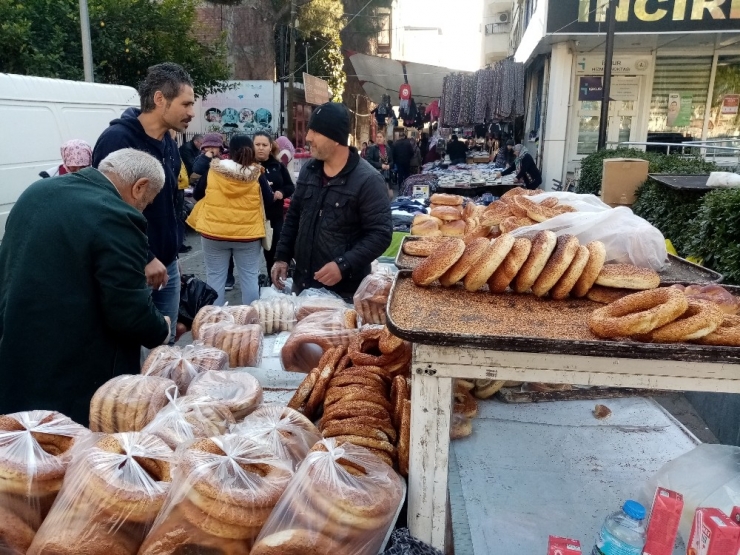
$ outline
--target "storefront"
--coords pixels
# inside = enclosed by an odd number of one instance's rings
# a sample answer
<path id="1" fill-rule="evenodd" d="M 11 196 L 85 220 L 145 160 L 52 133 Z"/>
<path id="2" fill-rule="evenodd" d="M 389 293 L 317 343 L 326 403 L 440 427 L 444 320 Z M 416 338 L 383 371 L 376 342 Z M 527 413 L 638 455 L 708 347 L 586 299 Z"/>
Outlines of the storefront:
<path id="1" fill-rule="evenodd" d="M 607 141 L 611 148 L 622 142 L 676 142 L 740 137 L 740 0 L 621 0 L 618 4 Z M 537 147 L 546 187 L 577 174 L 581 159 L 596 150 L 600 120 L 606 20 L 603 0 L 530 0 L 527 4 L 535 4 L 531 17 L 521 20 L 512 37 L 516 45 L 516 60 L 528 63 L 528 99 L 526 129 L 530 136 L 541 138 Z"/>

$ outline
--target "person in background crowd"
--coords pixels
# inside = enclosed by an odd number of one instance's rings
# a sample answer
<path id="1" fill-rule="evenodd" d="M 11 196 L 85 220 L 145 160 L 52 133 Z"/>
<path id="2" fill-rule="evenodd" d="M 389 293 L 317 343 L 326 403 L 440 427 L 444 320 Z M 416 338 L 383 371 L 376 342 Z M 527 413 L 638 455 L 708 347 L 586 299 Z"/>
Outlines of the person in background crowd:
<path id="1" fill-rule="evenodd" d="M 144 271 L 147 260 L 147 221 L 141 212 L 155 199 L 165 183 L 165 173 L 157 159 L 138 150 L 123 149 L 111 153 L 98 163 L 98 169 L 87 168 L 75 173 L 37 181 L 22 193 L 9 213 L 0 250 L 0 331 L 0 414 L 40 409 L 58 411 L 87 427 L 91 397 L 103 383 L 119 374 L 139 374 L 141 345 L 152 348 L 167 341 L 171 323 L 154 306 Z"/>
<path id="2" fill-rule="evenodd" d="M 274 141 L 278 144 L 279 151 L 276 157 L 283 165 L 287 167 L 289 163 L 293 160 L 295 153 L 295 148 L 292 142 L 288 138 L 284 136 L 280 136 Z"/>
<path id="3" fill-rule="evenodd" d="M 167 131 L 172 130 L 184 132 L 195 115 L 194 108 L 195 99 L 191 78 L 180 65 L 172 63 L 162 63 L 149 68 L 148 73 L 139 86 L 141 109 L 129 108 L 119 119 L 113 120 L 108 128 L 100 136 L 93 151 L 93 166 L 97 167 L 108 154 L 123 148 L 134 148 L 151 154 L 164 166 L 165 182 L 161 192 L 143 211 L 148 223 L 146 230 L 149 242 L 148 263 L 145 268 L 147 283 L 152 287 L 154 303 L 161 312 L 170 318 L 172 329 L 170 342 L 174 343 L 180 298 L 180 277 L 177 257 L 179 246 L 175 203 L 177 192 L 177 180 L 181 167 L 180 155 L 176 143 Z"/>
<path id="4" fill-rule="evenodd" d="M 295 191 L 295 187 L 287 168 L 281 164 L 275 156 L 277 148 L 272 151 L 272 146 L 278 147 L 277 143 L 272 143 L 270 136 L 264 132 L 257 132 L 253 138 L 255 150 L 255 159 L 264 169 L 264 175 L 272 191 L 273 202 L 265 203 L 270 206 L 265 212 L 273 230 L 273 241 L 270 249 L 264 251 L 268 277 L 270 275 L 273 264 L 278 241 L 283 225 L 284 219 L 283 208 L 285 199 L 290 198 Z"/>
<path id="5" fill-rule="evenodd" d="M 542 183 L 542 176 L 534 160 L 525 147 L 521 144 L 517 144 L 513 147 L 513 151 L 516 157 L 513 165 L 504 171 L 497 173 L 498 177 L 508 175 L 516 171 L 517 173 L 516 177 L 519 182 L 523 182 L 527 189 L 537 189 Z"/>
<path id="6" fill-rule="evenodd" d="M 514 154 L 513 149 L 515 145 L 514 140 L 507 140 L 504 146 L 499 147 L 494 156 L 493 161 L 497 167 L 505 168 L 507 169 L 513 166 L 514 162 Z"/>
<path id="7" fill-rule="evenodd" d="M 185 206 L 185 190 L 189 185 L 189 179 L 185 164 L 181 161 L 180 171 L 178 175 L 176 200 L 175 201 L 175 209 L 177 217 L 178 233 L 179 246 L 178 253 L 186 253 L 190 251 L 192 247 L 185 245 L 185 221 L 187 217 Z M 176 141 L 176 132 L 170 129 L 170 136 Z"/>
<path id="8" fill-rule="evenodd" d="M 266 235 L 264 215 L 271 207 L 273 200 L 272 192 L 264 176 L 262 167 L 256 162 L 254 144 L 246 134 L 234 134 L 229 141 L 230 160 L 220 160 L 216 158 L 212 161 L 206 179 L 199 180 L 198 189 L 199 200 L 188 219 L 188 224 L 201 234 L 208 284 L 217 291 L 218 297 L 215 304 L 219 306 L 224 304 L 225 286 L 230 258 L 233 256 L 239 277 L 243 304 L 249 304 L 259 298 L 258 278 L 262 253 L 261 239 Z"/>
<path id="9" fill-rule="evenodd" d="M 78 139 L 73 139 L 64 143 L 61 148 L 62 164 L 40 172 L 39 177 L 46 178 L 64 175 L 68 173 L 75 173 L 83 169 L 92 165 L 92 149 L 86 141 Z"/>
<path id="10" fill-rule="evenodd" d="M 362 148 L 360 154 L 360 156 L 364 159 L 366 159 L 366 155 L 368 147 L 368 143 L 367 142 L 363 142 L 362 144 Z"/>
<path id="11" fill-rule="evenodd" d="M 410 174 L 414 175 L 419 173 L 422 162 L 421 150 L 416 140 L 412 139 L 411 142 L 413 149 L 413 155 L 410 164 Z"/>
<path id="12" fill-rule="evenodd" d="M 350 130 L 350 113 L 344 105 L 330 102 L 315 108 L 309 122 L 307 138 L 311 145 L 314 158 L 304 165 L 301 170 L 279 242 L 271 275 L 273 284 L 279 289 L 283 290 L 290 260 L 296 260 L 292 292 L 299 293 L 305 289 L 326 287 L 348 300 L 352 298 L 364 277 L 371 272 L 371 263 L 387 249 L 391 242 L 393 230 L 389 198 L 385 181 L 376 169 L 360 157 L 356 149 L 347 147 L 346 138 Z"/>
<path id="13" fill-rule="evenodd" d="M 391 189 L 391 168 L 393 165 L 393 156 L 392 151 L 385 143 L 385 137 L 383 133 L 379 131 L 376 136 L 376 144 L 370 146 L 366 154 L 368 163 L 380 172 L 386 182 L 389 192 Z"/>
<path id="14" fill-rule="evenodd" d="M 182 161 L 185 165 L 188 176 L 192 173 L 194 160 L 200 154 L 203 138 L 203 134 L 196 134 L 193 138 L 182 145 L 179 150 Z"/>
<path id="15" fill-rule="evenodd" d="M 195 197 L 196 191 L 205 191 L 205 185 L 202 187 L 197 187 L 202 178 L 205 181 L 211 162 L 215 158 L 221 158 L 224 152 L 223 143 L 223 137 L 218 133 L 208 133 L 203 138 L 201 142 L 201 153 L 194 159 L 192 170 L 189 176 L 190 183 L 194 189 L 194 199 L 199 201 L 202 197 Z"/>
<path id="16" fill-rule="evenodd" d="M 405 180 L 410 174 L 410 168 L 414 153 L 414 147 L 411 141 L 407 136 L 405 131 L 402 131 L 399 139 L 392 145 L 393 159 L 396 167 L 397 175 L 397 183 L 394 189 L 394 196 L 397 196 L 398 190 L 403 184 Z"/>
<path id="17" fill-rule="evenodd" d="M 425 160 L 429 151 L 430 146 L 429 145 L 429 137 L 428 133 L 424 132 L 421 135 L 421 139 L 419 145 L 420 153 L 423 162 Z"/>
<path id="18" fill-rule="evenodd" d="M 424 164 L 436 162 L 440 159 L 440 155 L 437 149 L 437 143 L 442 140 L 439 136 L 435 135 L 429 140 L 429 148 L 426 156 L 424 157 L 423 162 Z"/>
<path id="19" fill-rule="evenodd" d="M 466 161 L 466 148 L 465 143 L 459 141 L 457 135 L 452 135 L 450 140 L 447 144 L 446 151 L 450 158 L 451 164 L 464 164 Z"/>

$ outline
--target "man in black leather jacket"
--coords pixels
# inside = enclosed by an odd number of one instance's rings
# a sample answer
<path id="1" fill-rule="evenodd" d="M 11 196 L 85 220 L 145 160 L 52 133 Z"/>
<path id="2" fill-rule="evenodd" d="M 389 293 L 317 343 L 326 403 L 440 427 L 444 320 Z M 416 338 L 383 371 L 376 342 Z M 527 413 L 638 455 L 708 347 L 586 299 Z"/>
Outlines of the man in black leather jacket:
<path id="1" fill-rule="evenodd" d="M 292 292 L 298 293 L 304 289 L 326 287 L 350 301 L 364 277 L 371 272 L 371 263 L 387 249 L 392 240 L 392 223 L 389 199 L 385 182 L 381 174 L 359 155 L 356 149 L 346 146 L 350 128 L 348 109 L 339 103 L 326 103 L 313 111 L 307 136 L 314 158 L 302 167 L 279 241 L 271 274 L 273 284 L 282 289 L 286 278 L 288 265 L 293 258 L 296 262 Z"/>

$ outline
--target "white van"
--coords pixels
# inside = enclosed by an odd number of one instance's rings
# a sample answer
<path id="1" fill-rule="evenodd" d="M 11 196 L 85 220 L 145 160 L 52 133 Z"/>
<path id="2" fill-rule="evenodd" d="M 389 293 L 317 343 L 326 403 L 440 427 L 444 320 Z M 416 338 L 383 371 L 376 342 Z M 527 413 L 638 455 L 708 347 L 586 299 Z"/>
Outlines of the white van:
<path id="1" fill-rule="evenodd" d="M 23 190 L 38 179 L 41 172 L 61 163 L 60 147 L 66 141 L 72 139 L 83 139 L 93 147 L 99 136 L 108 126 L 110 121 L 119 117 L 129 106 L 139 107 L 139 97 L 136 90 L 128 86 L 108 85 L 0 73 L 0 177 L 0 238 L 3 234 L 8 213 Z"/>

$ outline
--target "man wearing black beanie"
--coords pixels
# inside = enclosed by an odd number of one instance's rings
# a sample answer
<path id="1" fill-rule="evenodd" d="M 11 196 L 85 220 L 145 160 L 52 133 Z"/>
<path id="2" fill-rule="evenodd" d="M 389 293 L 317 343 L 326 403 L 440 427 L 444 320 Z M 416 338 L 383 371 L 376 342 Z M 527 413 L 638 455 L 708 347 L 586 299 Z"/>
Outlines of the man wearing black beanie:
<path id="1" fill-rule="evenodd" d="M 355 148 L 347 146 L 350 130 L 350 114 L 344 105 L 330 102 L 315 108 L 309 122 L 307 137 L 313 157 L 301 170 L 280 237 L 271 274 L 273 285 L 283 290 L 290 260 L 296 261 L 292 292 L 299 293 L 304 289 L 325 287 L 335 292 L 350 302 L 360 283 L 371 271 L 371 263 L 387 249 L 392 240 L 392 221 L 387 186 L 381 174 L 359 155 Z"/>

